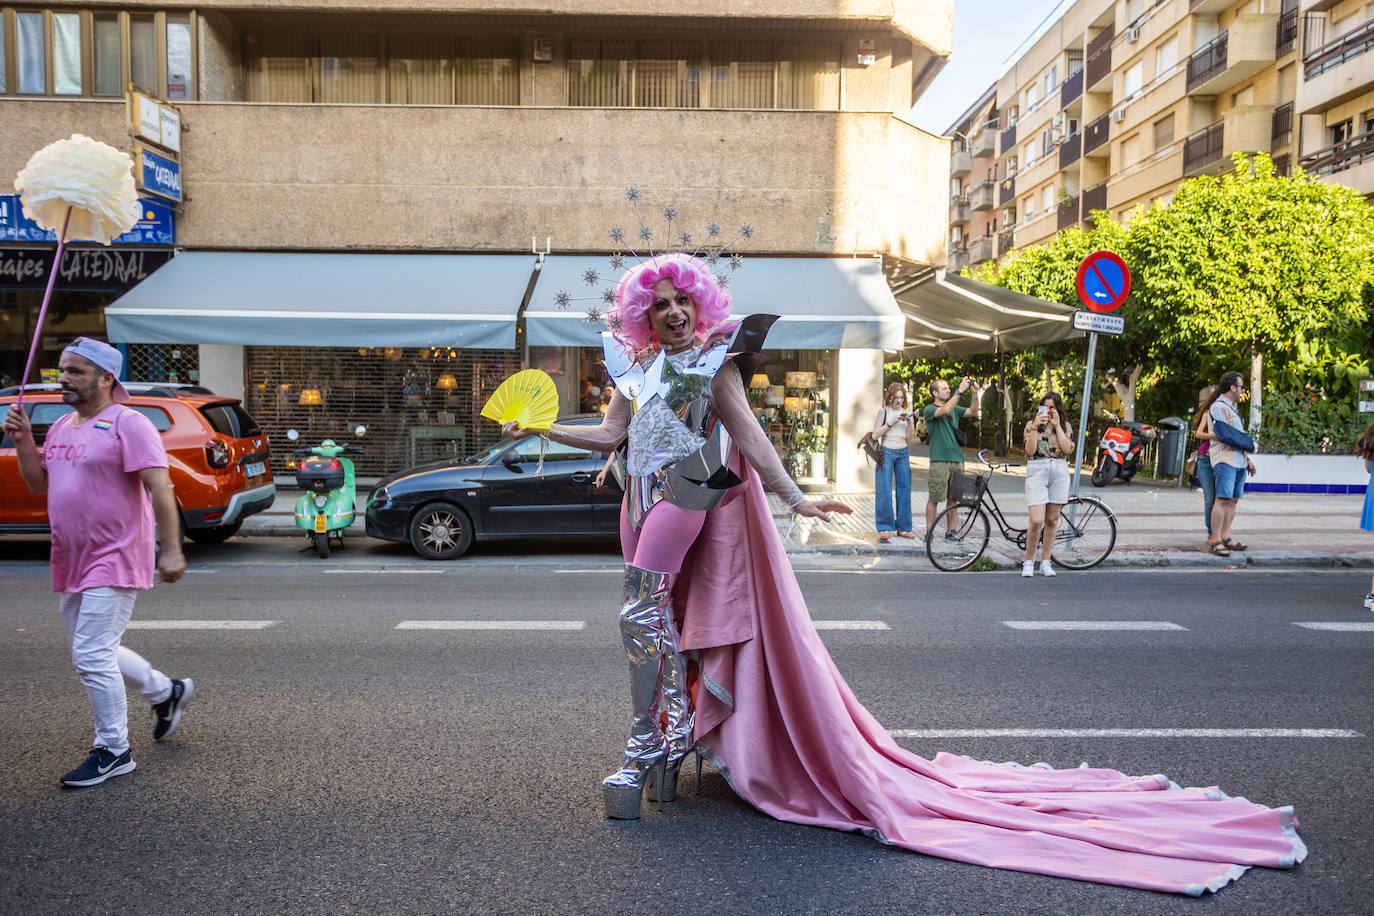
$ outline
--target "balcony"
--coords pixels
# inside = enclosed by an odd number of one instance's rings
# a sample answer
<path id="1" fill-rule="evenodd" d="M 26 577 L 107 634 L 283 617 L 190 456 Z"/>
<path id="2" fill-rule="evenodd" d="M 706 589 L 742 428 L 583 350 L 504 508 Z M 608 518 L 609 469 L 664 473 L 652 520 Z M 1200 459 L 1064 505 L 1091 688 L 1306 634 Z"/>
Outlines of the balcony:
<path id="1" fill-rule="evenodd" d="M 999 145 L 1002 154 L 1004 155 L 1013 149 L 1017 141 L 1017 132 L 1016 125 L 1014 122 L 1000 132 Z"/>
<path id="2" fill-rule="evenodd" d="M 1066 200 L 1061 200 L 1058 207 L 1057 222 L 1058 231 L 1077 225 L 1079 221 L 1079 208 L 1080 198 L 1076 196 Z"/>
<path id="3" fill-rule="evenodd" d="M 948 272 L 958 274 L 970 266 L 969 251 L 961 244 L 951 246 L 948 250 L 946 269 Z"/>
<path id="4" fill-rule="evenodd" d="M 997 153 L 997 134 L 992 128 L 984 128 L 973 136 L 971 144 L 971 153 L 974 158 L 988 158 L 995 157 Z"/>
<path id="5" fill-rule="evenodd" d="M 1060 108 L 1066 108 L 1083 94 L 1085 70 L 1081 67 L 1061 83 L 1060 98 Z"/>
<path id="6" fill-rule="evenodd" d="M 1197 15 L 1213 15 L 1221 12 L 1225 10 L 1234 3 L 1234 0 L 1190 0 L 1189 13 Z"/>
<path id="7" fill-rule="evenodd" d="M 1001 180 L 999 184 L 998 199 L 998 206 L 1004 207 L 1014 203 L 1016 194 L 1016 185 L 1015 176 L 1011 176 Z"/>
<path id="8" fill-rule="evenodd" d="M 1087 220 L 1091 219 L 1091 214 L 1095 211 L 1107 209 L 1107 181 L 1097 185 L 1084 191 L 1081 196 L 1082 210 L 1082 219 Z"/>
<path id="9" fill-rule="evenodd" d="M 1058 155 L 1059 160 L 1058 167 L 1061 171 L 1078 161 L 1081 156 L 1083 141 L 1083 136 L 1081 131 L 1071 135 L 1060 145 Z"/>
<path id="10" fill-rule="evenodd" d="M 1014 228 L 1008 228 L 1000 231 L 997 236 L 997 256 L 1000 257 L 1010 252 L 1014 247 Z"/>
<path id="11" fill-rule="evenodd" d="M 1374 83 L 1374 54 L 1366 54 L 1374 45 L 1374 22 L 1370 22 L 1314 49 L 1304 60 L 1305 78 L 1298 88 L 1298 109 L 1301 114 L 1319 113 L 1365 94 Z M 1321 33 L 1309 31 L 1308 38 L 1322 39 Z"/>
<path id="12" fill-rule="evenodd" d="M 1110 79 L 1112 71 L 1112 54 L 1110 45 L 1115 35 L 1114 24 L 1110 24 L 1089 42 L 1086 52 L 1085 79 L 1085 87 L 1088 92 L 1110 91 Z"/>
<path id="13" fill-rule="evenodd" d="M 1271 150 L 1288 144 L 1292 141 L 1293 111 L 1294 106 L 1291 101 L 1276 108 L 1272 117 L 1271 138 Z"/>
<path id="14" fill-rule="evenodd" d="M 1185 177 L 1198 173 L 1223 158 L 1224 121 L 1217 121 L 1208 127 L 1191 135 L 1186 139 L 1184 149 L 1183 172 Z"/>
<path id="15" fill-rule="evenodd" d="M 1287 177 L 1291 175 L 1291 154 L 1284 154 L 1273 158 L 1273 162 L 1276 174 L 1281 177 Z"/>
<path id="16" fill-rule="evenodd" d="M 993 180 L 988 179 L 973 187 L 969 194 L 970 204 L 972 211 L 979 212 L 993 209 L 996 205 L 996 184 Z"/>
<path id="17" fill-rule="evenodd" d="M 995 256 L 994 241 L 991 236 L 983 236 L 973 240 L 969 246 L 968 253 L 969 266 L 973 266 L 991 259 Z"/>
<path id="18" fill-rule="evenodd" d="M 1278 14 L 1243 14 L 1237 16 L 1230 29 L 1221 33 L 1190 56 L 1187 67 L 1187 93 L 1196 96 L 1214 96 L 1246 80 L 1274 62 L 1275 57 Z"/>
<path id="19" fill-rule="evenodd" d="M 1335 174 L 1358 166 L 1367 161 L 1374 159 L 1374 134 L 1362 134 L 1299 159 L 1299 165 L 1310 174 L 1323 176 Z"/>
<path id="20" fill-rule="evenodd" d="M 950 173 L 951 177 L 958 178 L 968 175 L 972 170 L 973 164 L 973 158 L 971 153 L 965 150 L 954 150 L 951 155 L 950 166 Z"/>
<path id="21" fill-rule="evenodd" d="M 1307 80 L 1311 80 L 1364 54 L 1374 46 L 1374 20 L 1342 35 L 1333 41 L 1318 48 L 1304 57 L 1304 75 Z"/>
<path id="22" fill-rule="evenodd" d="M 1092 156 L 1095 152 L 1100 156 L 1109 156 L 1110 149 L 1107 145 L 1109 134 L 1110 114 L 1104 114 L 1087 125 L 1084 132 L 1083 151 L 1084 156 Z"/>
<path id="23" fill-rule="evenodd" d="M 962 197 L 958 197 L 951 200 L 949 212 L 949 222 L 951 226 L 967 223 L 971 217 L 971 212 L 967 198 Z"/>
<path id="24" fill-rule="evenodd" d="M 1288 11 L 1281 13 L 1277 26 L 1276 43 L 1276 60 L 1295 50 L 1298 32 L 1298 9 L 1294 7 Z"/>

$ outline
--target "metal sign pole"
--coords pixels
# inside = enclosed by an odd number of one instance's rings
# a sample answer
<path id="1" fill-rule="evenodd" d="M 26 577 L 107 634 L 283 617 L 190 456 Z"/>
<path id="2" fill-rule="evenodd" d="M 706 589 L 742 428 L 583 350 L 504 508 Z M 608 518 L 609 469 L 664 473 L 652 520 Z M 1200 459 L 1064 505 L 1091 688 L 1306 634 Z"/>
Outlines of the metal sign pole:
<path id="1" fill-rule="evenodd" d="M 1071 492 L 1072 497 L 1078 497 L 1080 475 L 1085 447 L 1086 433 L 1091 397 L 1091 388 L 1098 334 L 1090 331 L 1089 336 L 1089 345 L 1081 410 L 1078 439 L 1075 450 L 1075 461 Z M 1070 525 L 1075 522 L 1075 504 L 1070 504 Z"/>

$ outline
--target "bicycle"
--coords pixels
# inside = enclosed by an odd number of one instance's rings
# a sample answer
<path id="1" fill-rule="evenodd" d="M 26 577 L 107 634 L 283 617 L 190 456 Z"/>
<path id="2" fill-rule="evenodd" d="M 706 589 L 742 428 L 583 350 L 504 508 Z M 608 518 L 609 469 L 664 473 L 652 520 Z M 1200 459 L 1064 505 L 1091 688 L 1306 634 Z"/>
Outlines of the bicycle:
<path id="1" fill-rule="evenodd" d="M 990 536 L 989 511 L 997 523 L 1003 537 L 1025 550 L 1027 529 L 1013 527 L 1006 519 L 988 486 L 993 472 L 1019 466 L 1011 463 L 993 464 L 984 457 L 985 449 L 978 452 L 978 458 L 989 470 L 985 473 L 966 474 L 958 471 L 951 483 L 955 504 L 942 511 L 925 535 L 926 554 L 935 567 L 943 571 L 962 571 L 973 565 L 985 552 Z M 1072 496 L 1062 509 L 1051 558 L 1054 564 L 1066 569 L 1083 570 L 1097 566 L 1110 554 L 1115 544 L 1117 528 L 1114 512 L 1098 496 Z"/>

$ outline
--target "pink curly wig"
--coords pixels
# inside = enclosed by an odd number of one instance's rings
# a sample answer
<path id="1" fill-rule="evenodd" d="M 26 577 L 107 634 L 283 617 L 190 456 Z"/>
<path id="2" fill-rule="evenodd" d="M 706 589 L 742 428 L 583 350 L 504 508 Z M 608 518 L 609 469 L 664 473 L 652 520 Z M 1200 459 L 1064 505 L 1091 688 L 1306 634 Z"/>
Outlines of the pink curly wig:
<path id="1" fill-rule="evenodd" d="M 704 339 L 726 321 L 730 312 L 730 296 L 722 290 L 708 266 L 696 257 L 683 253 L 672 253 L 653 257 L 629 269 L 620 279 L 616 292 L 616 302 L 611 314 L 619 319 L 619 328 L 614 330 L 616 338 L 634 350 L 641 350 L 658 342 L 647 314 L 654 300 L 652 287 L 661 279 L 669 279 L 676 288 L 687 293 L 696 307 L 696 338 Z"/>

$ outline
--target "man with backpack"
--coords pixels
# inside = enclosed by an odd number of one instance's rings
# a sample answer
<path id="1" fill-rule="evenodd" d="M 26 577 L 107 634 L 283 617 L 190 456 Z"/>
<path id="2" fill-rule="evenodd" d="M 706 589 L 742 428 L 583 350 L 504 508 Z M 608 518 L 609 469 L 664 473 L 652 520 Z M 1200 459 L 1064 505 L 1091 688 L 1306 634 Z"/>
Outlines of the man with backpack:
<path id="1" fill-rule="evenodd" d="M 932 528 L 941 502 L 952 505 L 951 483 L 954 472 L 963 469 L 963 447 L 966 437 L 957 427 L 963 416 L 978 417 L 980 402 L 980 390 L 971 377 L 964 377 L 954 392 L 946 380 L 941 379 L 933 382 L 930 389 L 934 403 L 923 407 L 922 414 L 929 435 L 929 454 L 928 499 L 925 510 L 927 532 Z M 971 388 L 974 394 L 971 407 L 965 408 L 959 404 L 960 396 Z M 948 522 L 953 525 L 954 519 L 952 514 Z"/>

